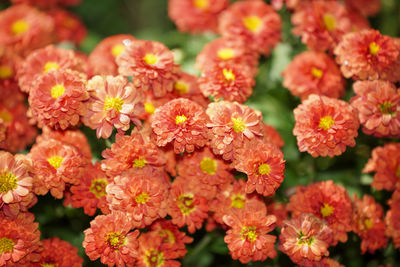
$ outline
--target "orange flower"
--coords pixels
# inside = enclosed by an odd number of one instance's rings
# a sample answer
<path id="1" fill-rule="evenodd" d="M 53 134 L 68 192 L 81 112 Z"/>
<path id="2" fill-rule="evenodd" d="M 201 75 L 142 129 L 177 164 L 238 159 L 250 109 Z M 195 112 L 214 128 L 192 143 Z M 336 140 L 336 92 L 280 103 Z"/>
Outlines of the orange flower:
<path id="1" fill-rule="evenodd" d="M 250 49 L 268 56 L 271 49 L 281 40 L 281 20 L 279 15 L 274 11 L 272 7 L 262 1 L 240 1 L 234 3 L 225 11 L 221 15 L 219 21 L 219 32 L 223 37 L 234 38 L 241 38 Z"/>
<path id="2" fill-rule="evenodd" d="M 400 248 L 400 195 L 400 191 L 398 188 L 393 194 L 391 198 L 388 203 L 390 208 L 387 212 L 385 217 L 386 231 L 386 236 L 390 237 L 393 239 L 393 243 L 395 248 Z"/>
<path id="3" fill-rule="evenodd" d="M 100 215 L 90 222 L 90 227 L 84 231 L 85 237 L 82 245 L 85 249 L 86 255 L 93 261 L 100 258 L 101 262 L 110 266 L 124 267 L 134 264 L 138 255 L 137 248 L 138 250 L 138 243 L 137 239 L 139 234 L 138 230 L 131 231 L 132 227 L 130 220 L 122 213 L 117 212 L 107 215 Z"/>
<path id="4" fill-rule="evenodd" d="M 400 76 L 400 67 L 399 48 L 391 37 L 383 35 L 378 31 L 372 29 L 353 33 L 346 34 L 335 49 L 336 60 L 341 66 L 342 73 L 346 78 L 350 78 L 362 80 L 378 80 L 376 79 L 388 80 L 394 82 L 398 81 Z"/>
<path id="5" fill-rule="evenodd" d="M 315 94 L 322 95 L 334 98 L 340 98 L 344 93 L 344 79 L 342 78 L 340 70 L 333 59 L 324 53 L 310 51 L 306 51 L 296 56 L 290 64 L 288 65 L 283 73 L 284 80 L 283 85 L 290 90 L 291 93 L 296 96 L 300 96 L 303 101 L 311 94 Z"/>
<path id="6" fill-rule="evenodd" d="M 173 92 L 173 86 L 178 68 L 174 61 L 174 55 L 164 44 L 154 41 L 149 41 L 137 40 L 126 45 L 122 53 L 117 57 L 116 61 L 118 65 L 118 70 L 121 75 L 128 76 L 132 76 L 135 86 L 142 88 L 145 92 L 150 88 L 153 92 L 155 97 L 161 97 L 165 96 L 167 92 Z"/>
<path id="7" fill-rule="evenodd" d="M 294 115 L 296 122 L 293 133 L 297 138 L 298 147 L 301 152 L 307 151 L 312 157 L 325 156 L 331 157 L 340 155 L 345 151 L 347 146 L 355 147 L 355 138 L 358 134 L 359 123 L 356 110 L 346 102 L 341 100 L 315 95 L 313 94 L 305 101 L 294 110 Z"/>
<path id="8" fill-rule="evenodd" d="M 236 102 L 220 101 L 221 102 L 210 103 L 206 112 L 210 116 L 210 121 L 207 125 L 212 131 L 211 147 L 214 153 L 222 156 L 224 160 L 233 160 L 235 150 L 242 147 L 245 141 L 256 137 L 262 135 L 262 131 L 261 124 L 262 116 L 261 112 L 256 111 L 249 107 Z"/>
<path id="9" fill-rule="evenodd" d="M 336 185 L 330 180 L 309 185 L 306 187 L 298 186 L 295 194 L 291 197 L 287 207 L 288 210 L 292 212 L 292 218 L 299 218 L 304 213 L 312 213 L 317 217 L 326 221 L 329 227 L 333 230 L 334 240 L 332 245 L 336 245 L 338 241 L 343 242 L 347 242 L 347 232 L 352 229 L 351 221 L 352 211 L 352 205 L 351 200 L 344 187 Z"/>
<path id="10" fill-rule="evenodd" d="M 39 262 L 32 265 L 34 267 L 52 266 L 63 267 L 81 267 L 83 263 L 83 259 L 78 255 L 78 249 L 67 242 L 56 237 L 51 238 L 42 240 L 43 247 L 43 251 L 41 253 L 41 258 Z"/>
<path id="11" fill-rule="evenodd" d="M 265 123 L 261 122 L 261 126 L 262 138 L 263 141 L 274 145 L 281 148 L 282 147 L 284 146 L 284 142 L 281 136 L 277 130 L 272 126 Z"/>
<path id="12" fill-rule="evenodd" d="M 365 16 L 371 16 L 375 15 L 380 12 L 381 6 L 381 0 L 345 0 L 346 5 L 347 5 L 352 9 L 356 10 Z"/>
<path id="13" fill-rule="evenodd" d="M 352 85 L 356 96 L 351 99 L 351 105 L 358 111 L 358 115 L 360 122 L 363 126 L 363 132 L 367 134 L 372 134 L 378 137 L 400 137 L 400 92 L 391 82 L 385 81 L 378 80 L 374 81 L 358 81 Z"/>
<path id="14" fill-rule="evenodd" d="M 197 148 L 203 147 L 208 141 L 210 136 L 208 128 L 206 126 L 209 120 L 207 115 L 202 107 L 196 103 L 190 100 L 182 98 L 178 98 L 173 100 L 158 108 L 153 115 L 152 124 L 153 133 L 156 135 L 156 144 L 162 147 L 171 142 L 173 143 L 175 153 L 181 153 L 185 151 L 192 152 Z"/>
<path id="15" fill-rule="evenodd" d="M 362 172 L 365 173 L 375 172 L 374 179 L 370 185 L 377 190 L 381 190 L 384 189 L 390 191 L 394 191 L 397 185 L 399 185 L 400 169 L 400 143 L 388 143 L 385 145 L 380 147 L 376 147 L 372 152 L 372 157 L 369 159 Z"/>
<path id="16" fill-rule="evenodd" d="M 138 90 L 123 76 L 96 76 L 88 81 L 87 88 L 90 95 L 90 99 L 87 103 L 87 107 L 88 111 L 86 115 L 83 119 L 83 122 L 89 127 L 96 130 L 97 137 L 106 139 L 112 135 L 113 125 L 119 132 L 124 132 L 128 130 L 130 126 L 130 121 L 134 122 L 138 126 L 142 125 L 140 121 L 137 117 L 142 113 L 143 109 L 142 100 L 143 102 L 143 96 L 142 92 Z"/>
<path id="17" fill-rule="evenodd" d="M 47 15 L 30 6 L 24 5 L 14 5 L 0 12 L 0 46 L 4 46 L 9 49 L 18 54 L 25 56 L 29 54 L 29 52 L 42 47 L 52 42 L 54 25 L 52 19 Z"/>
<path id="18" fill-rule="evenodd" d="M 381 205 L 375 201 L 373 197 L 368 195 L 364 195 L 362 199 L 358 199 L 356 194 L 354 194 L 353 214 L 352 217 L 353 231 L 362 239 L 361 246 L 361 250 L 363 255 L 367 250 L 370 253 L 374 253 L 377 249 L 386 247 L 388 239 L 385 236 L 385 225 L 383 221 L 383 217 L 384 213 Z"/>
<path id="19" fill-rule="evenodd" d="M 284 222 L 284 225 L 282 229 L 279 238 L 280 241 L 279 250 L 288 255 L 293 262 L 302 266 L 317 266 L 312 264 L 320 262 L 323 256 L 329 256 L 328 247 L 333 243 L 333 233 L 326 223 L 313 215 L 304 213 L 298 218 L 293 218 L 292 220 Z"/>
<path id="20" fill-rule="evenodd" d="M 233 259 L 238 259 L 242 264 L 247 263 L 250 261 L 263 261 L 269 258 L 273 258 L 277 255 L 274 246 L 277 237 L 267 234 L 275 228 L 276 217 L 273 215 L 266 215 L 265 211 L 261 211 L 254 209 L 250 209 L 248 210 L 235 210 L 229 215 L 225 215 L 223 218 L 224 223 L 231 228 L 227 232 L 224 238 L 225 243 L 227 243 L 231 255 Z"/>

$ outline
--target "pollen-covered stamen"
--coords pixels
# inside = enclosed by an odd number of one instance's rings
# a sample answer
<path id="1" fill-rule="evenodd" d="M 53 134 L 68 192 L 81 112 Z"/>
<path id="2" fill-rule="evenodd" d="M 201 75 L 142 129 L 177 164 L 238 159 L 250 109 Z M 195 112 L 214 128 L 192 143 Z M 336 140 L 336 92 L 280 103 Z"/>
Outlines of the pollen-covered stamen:
<path id="1" fill-rule="evenodd" d="M 327 217 L 333 214 L 334 209 L 335 208 L 326 203 L 324 203 L 324 204 L 321 208 L 320 210 L 321 214 L 323 217 Z"/>
<path id="2" fill-rule="evenodd" d="M 176 125 L 181 124 L 185 122 L 186 122 L 187 118 L 185 115 L 177 115 L 176 118 L 175 123 L 176 121 Z"/>
<path id="3" fill-rule="evenodd" d="M 373 223 L 371 219 L 368 218 L 364 220 L 364 225 L 366 229 L 367 230 L 371 229 L 373 227 Z"/>
<path id="4" fill-rule="evenodd" d="M 119 250 L 120 247 L 124 244 L 125 240 L 125 236 L 122 234 L 118 232 L 113 232 L 115 233 L 108 233 L 106 236 L 106 243 L 110 246 L 115 250 Z"/>
<path id="5" fill-rule="evenodd" d="M 151 115 L 155 112 L 155 108 L 153 104 L 149 102 L 145 102 L 144 104 L 145 112 Z"/>
<path id="6" fill-rule="evenodd" d="M 133 165 L 131 166 L 138 168 L 142 168 L 146 166 L 146 159 L 142 158 L 136 158 L 135 160 L 134 158 Z"/>
<path id="7" fill-rule="evenodd" d="M 191 194 L 187 194 L 183 195 L 180 195 L 178 198 L 178 206 L 180 209 L 183 215 L 186 215 L 192 212 L 196 207 L 194 203 L 194 196 Z"/>
<path id="8" fill-rule="evenodd" d="M 387 101 L 387 102 L 382 103 L 384 104 L 379 104 L 378 106 L 382 114 L 386 114 L 395 115 L 396 113 L 396 108 L 392 103 Z"/>
<path id="9" fill-rule="evenodd" d="M 334 16 L 330 14 L 325 14 L 323 15 L 323 19 L 324 27 L 329 31 L 331 31 L 335 29 L 336 27 L 336 20 Z"/>
<path id="10" fill-rule="evenodd" d="M 217 167 L 217 163 L 214 159 L 206 157 L 204 157 L 202 161 L 200 163 L 200 167 L 203 172 L 210 175 L 214 175 L 216 171 Z"/>
<path id="11" fill-rule="evenodd" d="M 12 252 L 14 248 L 14 244 L 15 244 L 12 240 L 5 237 L 1 238 L 0 239 L 0 254 L 10 252 Z"/>
<path id="12" fill-rule="evenodd" d="M 4 120 L 2 121 L 6 123 L 11 122 L 12 118 L 11 112 L 10 114 L 5 108 L 4 110 L 0 111 L 0 119 Z"/>
<path id="13" fill-rule="evenodd" d="M 306 245 L 311 246 L 313 243 L 315 239 L 315 237 L 313 236 L 309 237 L 305 235 L 301 230 L 298 234 L 297 243 L 299 245 Z"/>
<path id="14" fill-rule="evenodd" d="M 44 67 L 42 72 L 44 73 L 44 74 L 49 72 L 51 70 L 55 70 L 59 69 L 60 66 L 59 65 L 57 62 L 47 62 Z"/>
<path id="15" fill-rule="evenodd" d="M 106 190 L 106 188 L 107 184 L 108 184 L 106 179 L 94 179 L 89 189 L 96 197 L 96 198 L 100 198 L 107 195 Z"/>
<path id="16" fill-rule="evenodd" d="M 219 58 L 223 60 L 228 60 L 233 58 L 234 56 L 234 50 L 230 48 L 221 48 L 223 49 L 219 49 L 217 53 L 218 57 Z"/>
<path id="17" fill-rule="evenodd" d="M 312 66 L 311 72 L 312 76 L 319 79 L 320 78 L 323 76 L 323 71 L 317 68 L 313 67 Z"/>
<path id="18" fill-rule="evenodd" d="M 51 89 L 51 97 L 55 99 L 57 99 L 64 94 L 66 87 L 65 89 L 64 85 L 59 84 L 54 86 Z"/>
<path id="19" fill-rule="evenodd" d="M 179 95 L 183 95 L 187 93 L 189 91 L 189 87 L 188 84 L 182 81 L 177 81 L 174 85 L 174 89 L 175 93 Z"/>
<path id="20" fill-rule="evenodd" d="M 231 197 L 231 207 L 239 209 L 242 209 L 245 205 L 245 196 L 244 196 L 240 194 L 236 194 Z"/>
<path id="21" fill-rule="evenodd" d="M 7 79 L 11 78 L 12 77 L 14 73 L 12 68 L 8 66 L 3 65 L 1 66 L 0 67 L 0 79 L 4 80 Z"/>
<path id="22" fill-rule="evenodd" d="M 235 80 L 236 76 L 235 75 L 231 69 L 226 69 L 224 68 L 222 72 L 223 72 L 223 74 L 224 78 L 228 81 L 232 81 Z"/>
<path id="23" fill-rule="evenodd" d="M 268 175 L 270 173 L 271 169 L 269 164 L 263 163 L 258 166 L 258 170 L 257 170 L 259 175 Z"/>
<path id="24" fill-rule="evenodd" d="M 242 240 L 246 240 L 252 242 L 253 242 L 257 239 L 258 235 L 256 231 L 256 227 L 253 226 L 247 227 L 248 226 L 244 227 L 243 228 L 241 232 L 241 236 Z"/>
<path id="25" fill-rule="evenodd" d="M 17 188 L 17 181 L 16 176 L 12 173 L 7 171 L 0 173 L 0 193 L 6 193 L 11 190 L 13 190 Z"/>
<path id="26" fill-rule="evenodd" d="M 151 250 L 146 251 L 144 260 L 146 264 L 146 266 L 151 267 L 160 267 L 164 264 L 165 260 L 162 252 L 159 252 L 153 249 L 149 249 Z"/>
<path id="27" fill-rule="evenodd" d="M 244 131 L 246 128 L 246 126 L 242 119 L 243 118 L 237 117 L 239 118 L 233 118 L 232 116 L 231 120 L 233 124 L 232 128 L 235 132 L 239 133 Z"/>
<path id="28" fill-rule="evenodd" d="M 145 204 L 149 199 L 150 198 L 148 194 L 144 192 L 142 192 L 142 193 L 136 196 L 135 199 L 136 203 L 141 204 Z"/>
<path id="29" fill-rule="evenodd" d="M 158 235 L 163 238 L 163 243 L 166 243 L 175 244 L 175 235 L 172 233 L 173 232 L 167 229 L 162 229 L 160 230 L 159 231 Z"/>
<path id="30" fill-rule="evenodd" d="M 24 33 L 29 29 L 29 25 L 26 21 L 22 20 L 16 20 L 11 26 L 11 32 L 15 35 L 23 34 Z"/>
<path id="31" fill-rule="evenodd" d="M 113 109 L 117 112 L 120 112 L 124 103 L 124 101 L 118 97 L 115 97 L 115 98 L 107 96 L 105 99 L 104 104 L 104 111 L 109 111 L 107 110 Z"/>
<path id="32" fill-rule="evenodd" d="M 52 263 L 43 263 L 42 262 L 41 267 L 56 267 L 56 265 Z"/>
<path id="33" fill-rule="evenodd" d="M 158 61 L 158 60 L 157 56 L 151 53 L 146 54 L 143 58 L 143 60 L 147 63 L 145 64 L 152 65 L 153 65 L 157 63 Z"/>
<path id="34" fill-rule="evenodd" d="M 374 56 L 376 56 L 378 53 L 380 49 L 380 47 L 377 43 L 376 45 L 376 42 L 371 42 L 369 45 L 369 53 Z"/>
<path id="35" fill-rule="evenodd" d="M 119 56 L 124 50 L 124 45 L 122 44 L 118 44 L 114 45 L 111 49 L 111 54 L 115 57 Z"/>
<path id="36" fill-rule="evenodd" d="M 335 122 L 332 117 L 328 115 L 329 116 L 325 116 L 321 118 L 320 119 L 319 124 L 319 128 L 324 129 L 322 130 L 327 130 L 331 128 L 335 123 Z"/>
<path id="37" fill-rule="evenodd" d="M 63 157 L 58 156 L 58 155 L 51 157 L 47 159 L 48 163 L 53 167 L 56 169 L 60 168 L 62 164 L 63 161 Z"/>
<path id="38" fill-rule="evenodd" d="M 243 17 L 243 22 L 246 28 L 251 31 L 253 32 L 257 32 L 261 26 L 262 22 L 260 18 L 257 16 L 249 16 L 244 18 Z"/>

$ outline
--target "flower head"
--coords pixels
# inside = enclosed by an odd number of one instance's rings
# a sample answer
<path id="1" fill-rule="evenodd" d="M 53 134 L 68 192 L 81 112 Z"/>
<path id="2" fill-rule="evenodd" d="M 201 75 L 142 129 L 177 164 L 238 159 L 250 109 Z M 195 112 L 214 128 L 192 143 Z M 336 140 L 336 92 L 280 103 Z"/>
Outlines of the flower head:
<path id="1" fill-rule="evenodd" d="M 32 266 L 36 267 L 54 266 L 61 267 L 81 267 L 83 263 L 83 259 L 78 256 L 78 249 L 67 242 L 56 237 L 53 238 L 45 239 L 41 241 L 43 245 L 43 249 L 41 253 L 41 257 L 39 262 Z"/>
<path id="2" fill-rule="evenodd" d="M 365 16 L 371 16 L 375 15 L 380 12 L 381 6 L 381 0 L 345 0 L 346 5 L 347 5 L 352 9 L 356 10 Z"/>
<path id="3" fill-rule="evenodd" d="M 390 208 L 387 212 L 385 217 L 386 231 L 385 235 L 393 239 L 394 247 L 396 248 L 400 248 L 400 208 L 399 210 L 400 204 L 400 191 L 398 188 L 393 194 L 391 198 L 388 203 Z"/>
<path id="4" fill-rule="evenodd" d="M 262 139 L 263 141 L 274 145 L 281 148 L 282 147 L 284 146 L 284 142 L 279 132 L 271 125 L 261 122 L 261 124 L 262 130 L 261 128 L 262 135 Z"/>

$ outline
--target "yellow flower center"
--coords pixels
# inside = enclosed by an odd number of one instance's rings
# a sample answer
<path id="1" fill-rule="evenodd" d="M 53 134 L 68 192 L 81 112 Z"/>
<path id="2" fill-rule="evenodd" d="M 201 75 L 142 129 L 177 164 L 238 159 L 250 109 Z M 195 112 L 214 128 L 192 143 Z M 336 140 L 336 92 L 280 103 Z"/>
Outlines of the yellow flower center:
<path id="1" fill-rule="evenodd" d="M 61 166 L 63 161 L 63 157 L 57 156 L 58 155 L 51 157 L 47 159 L 47 160 L 50 165 L 56 169 L 57 169 Z"/>
<path id="2" fill-rule="evenodd" d="M 319 124 L 319 128 L 322 128 L 323 130 L 327 130 L 331 128 L 334 124 L 335 122 L 331 116 L 325 116 L 321 118 L 320 119 Z"/>
<path id="3" fill-rule="evenodd" d="M 48 73 L 51 70 L 56 70 L 60 68 L 58 67 L 60 67 L 58 63 L 54 62 L 47 62 L 44 67 L 42 72 L 44 73 Z"/>
<path id="4" fill-rule="evenodd" d="M 335 29 L 336 25 L 336 20 L 334 16 L 330 14 L 326 14 L 323 16 L 323 20 L 325 28 L 329 31 L 331 31 Z"/>
<path id="5" fill-rule="evenodd" d="M 378 106 L 382 114 L 386 114 L 395 115 L 396 111 L 395 113 L 395 108 L 392 104 L 392 103 L 387 101 L 387 102 L 382 103 L 384 104 L 379 104 Z"/>
<path id="6" fill-rule="evenodd" d="M 41 267 L 56 267 L 54 264 L 50 263 L 43 263 L 42 262 Z"/>
<path id="7" fill-rule="evenodd" d="M 376 42 L 371 42 L 369 45 L 369 53 L 374 56 L 376 56 L 378 53 L 380 49 L 380 47 L 377 43 L 376 45 Z"/>
<path id="8" fill-rule="evenodd" d="M 238 133 L 243 132 L 246 128 L 246 126 L 242 119 L 243 118 L 233 118 L 232 116 L 231 120 L 233 124 L 233 126 L 232 127 L 234 131 Z"/>
<path id="9" fill-rule="evenodd" d="M 17 181 L 16 177 L 13 173 L 9 172 L 4 172 L 0 174 L 0 193 L 6 193 L 11 190 L 13 190 L 17 188 Z"/>
<path id="10" fill-rule="evenodd" d="M 175 242 L 175 237 L 174 235 L 170 230 L 166 229 L 161 229 L 159 232 L 159 236 L 163 238 L 163 243 L 167 243 L 174 244 Z"/>
<path id="11" fill-rule="evenodd" d="M 255 32 L 260 28 L 262 23 L 261 19 L 257 16 L 249 16 L 242 19 L 244 24 L 247 29 L 253 32 Z"/>
<path id="12" fill-rule="evenodd" d="M 12 115 L 5 109 L 1 111 L 0 112 L 0 119 L 1 119 L 6 123 L 10 122 L 12 119 Z"/>
<path id="13" fill-rule="evenodd" d="M 311 73 L 314 77 L 319 79 L 320 78 L 322 77 L 323 73 L 323 71 L 317 68 L 313 67 L 312 66 Z"/>
<path id="14" fill-rule="evenodd" d="M 147 63 L 145 64 L 151 65 L 156 64 L 158 60 L 158 58 L 156 57 L 157 56 L 151 53 L 146 54 L 143 58 L 143 60 Z"/>
<path id="15" fill-rule="evenodd" d="M 235 75 L 232 71 L 231 69 L 226 69 L 224 68 L 223 70 L 223 74 L 226 80 L 228 81 L 235 80 Z"/>
<path id="16" fill-rule="evenodd" d="M 252 226 L 253 227 L 244 227 L 241 232 L 241 236 L 242 240 L 247 240 L 251 242 L 253 242 L 257 239 L 258 235 L 256 231 L 256 227 Z"/>
<path id="17" fill-rule="evenodd" d="M 153 104 L 149 102 L 145 102 L 144 104 L 145 112 L 149 114 L 153 114 L 155 112 L 155 108 Z"/>
<path id="18" fill-rule="evenodd" d="M 118 44 L 114 45 L 111 49 L 111 54 L 115 57 L 119 56 L 124 50 L 124 48 L 125 48 L 123 44 Z"/>
<path id="19" fill-rule="evenodd" d="M 95 179 L 91 181 L 93 182 L 92 183 L 89 190 L 98 198 L 100 198 L 107 195 L 106 191 L 106 187 L 108 183 L 106 179 Z"/>
<path id="20" fill-rule="evenodd" d="M 186 194 L 184 195 L 180 195 L 178 198 L 178 202 L 177 204 L 181 211 L 183 215 L 186 215 L 192 212 L 196 207 L 194 204 L 194 196 L 191 194 Z"/>
<path id="21" fill-rule="evenodd" d="M 11 68 L 8 66 L 3 65 L 1 66 L 0 67 L 0 79 L 3 79 L 4 80 L 12 77 L 14 73 L 12 68 Z"/>
<path id="22" fill-rule="evenodd" d="M 56 99 L 63 95 L 65 91 L 66 88 L 62 85 L 56 85 L 51 88 L 51 94 L 52 98 Z"/>
<path id="23" fill-rule="evenodd" d="M 136 158 L 138 159 L 134 159 L 133 163 L 133 167 L 140 168 L 146 167 L 145 166 L 147 162 L 146 161 L 146 159 L 142 158 L 141 158 Z"/>
<path id="24" fill-rule="evenodd" d="M 245 205 L 245 198 L 244 196 L 239 194 L 236 194 L 232 196 L 231 201 L 232 199 L 231 206 L 231 207 L 239 209 L 242 209 Z"/>
<path id="25" fill-rule="evenodd" d="M 264 163 L 260 165 L 259 165 L 258 169 L 258 173 L 261 175 L 268 175 L 270 173 L 271 169 L 269 164 Z"/>
<path id="26" fill-rule="evenodd" d="M 185 94 L 189 91 L 189 87 L 188 84 L 182 81 L 177 81 L 174 85 L 175 93 L 179 95 L 183 95 Z"/>
<path id="27" fill-rule="evenodd" d="M 210 3 L 209 4 L 209 0 L 193 0 L 193 3 L 196 8 L 201 9 L 203 10 L 208 8 Z"/>
<path id="28" fill-rule="evenodd" d="M 123 103 L 124 105 L 124 101 L 118 97 L 113 98 L 108 96 L 107 96 L 104 102 L 104 111 L 109 111 L 107 110 L 113 109 L 117 112 L 121 112 L 120 111 L 122 108 Z"/>
<path id="29" fill-rule="evenodd" d="M 146 193 L 145 192 L 141 193 L 142 194 L 136 196 L 135 199 L 136 203 L 141 204 L 145 204 L 149 199 L 149 195 Z"/>
<path id="30" fill-rule="evenodd" d="M 115 233 L 108 233 L 106 236 L 106 240 L 107 244 L 113 248 L 115 250 L 119 250 L 120 247 L 124 244 L 125 240 L 125 236 L 118 232 L 113 232 Z"/>
<path id="31" fill-rule="evenodd" d="M 373 227 L 373 223 L 371 219 L 368 218 L 364 220 L 364 224 L 367 230 L 371 229 Z"/>
<path id="32" fill-rule="evenodd" d="M 29 24 L 26 21 L 22 20 L 16 20 L 11 26 L 11 30 L 14 35 L 17 35 L 25 33 L 29 28 Z"/>
<path id="33" fill-rule="evenodd" d="M 214 175 L 216 171 L 217 167 L 217 163 L 214 159 L 206 157 L 204 157 L 202 161 L 200 163 L 200 167 L 203 172 L 208 174 L 210 175 Z"/>
<path id="34" fill-rule="evenodd" d="M 223 48 L 219 50 L 218 50 L 217 54 L 220 59 L 227 60 L 232 59 L 234 56 L 234 50 L 230 48 Z"/>
<path id="35" fill-rule="evenodd" d="M 307 238 L 306 236 L 305 238 L 305 234 L 301 231 L 300 230 L 299 235 L 297 239 L 297 244 L 300 245 L 305 245 L 303 244 L 310 246 L 311 246 L 315 239 L 315 237 L 313 236 Z"/>
<path id="36" fill-rule="evenodd" d="M 176 118 L 176 123 L 177 125 L 182 123 L 186 122 L 187 118 L 185 115 L 177 115 Z"/>
<path id="37" fill-rule="evenodd" d="M 321 207 L 320 211 L 323 217 L 327 217 L 331 215 L 333 213 L 334 209 L 335 208 L 325 203 L 323 207 Z"/>
<path id="38" fill-rule="evenodd" d="M 15 243 L 10 239 L 3 237 L 4 238 L 0 238 L 0 254 L 4 253 L 11 252 L 13 251 L 14 245 Z"/>
<path id="39" fill-rule="evenodd" d="M 145 252 L 145 257 L 144 261 L 147 267 L 160 267 L 164 265 L 165 260 L 162 252 L 159 252 L 153 249 L 151 249 Z"/>

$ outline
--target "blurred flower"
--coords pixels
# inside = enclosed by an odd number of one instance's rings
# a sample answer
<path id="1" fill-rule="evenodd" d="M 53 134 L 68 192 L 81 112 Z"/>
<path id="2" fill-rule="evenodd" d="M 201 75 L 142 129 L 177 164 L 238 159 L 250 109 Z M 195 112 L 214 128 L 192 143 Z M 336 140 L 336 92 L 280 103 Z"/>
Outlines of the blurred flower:
<path id="1" fill-rule="evenodd" d="M 70 244 L 70 243 L 55 237 L 52 238 L 44 239 L 41 241 L 43 245 L 43 250 L 41 253 L 41 258 L 39 262 L 32 265 L 34 267 L 56 266 L 59 267 L 81 267 L 83 263 L 83 259 L 78 255 L 78 249 Z"/>
<path id="2" fill-rule="evenodd" d="M 266 204 L 267 204 L 267 213 L 273 215 L 275 215 L 276 219 L 276 223 L 277 227 L 282 228 L 283 226 L 283 222 L 288 219 L 288 211 L 286 207 L 286 203 L 282 202 L 278 202 L 271 198 Z"/>
<path id="3" fill-rule="evenodd" d="M 82 0 L 10 0 L 15 4 L 26 4 L 36 6 L 43 8 L 47 8 L 52 7 L 59 5 L 66 5 L 70 6 L 74 5 L 78 5 Z"/>
<path id="4" fill-rule="evenodd" d="M 393 194 L 391 198 L 388 203 L 390 208 L 387 212 L 385 217 L 386 231 L 386 236 L 387 236 L 393 239 L 393 243 L 395 248 L 400 248 L 400 191 L 398 188 Z"/>
<path id="5" fill-rule="evenodd" d="M 365 16 L 373 16 L 380 12 L 381 6 L 381 0 L 345 0 L 346 5 L 348 5 L 350 9 L 352 9 L 356 10 Z"/>
<path id="6" fill-rule="evenodd" d="M 272 126 L 265 123 L 261 122 L 261 126 L 262 138 L 263 141 L 271 144 L 281 148 L 282 147 L 284 146 L 284 142 L 281 136 L 277 130 Z"/>

